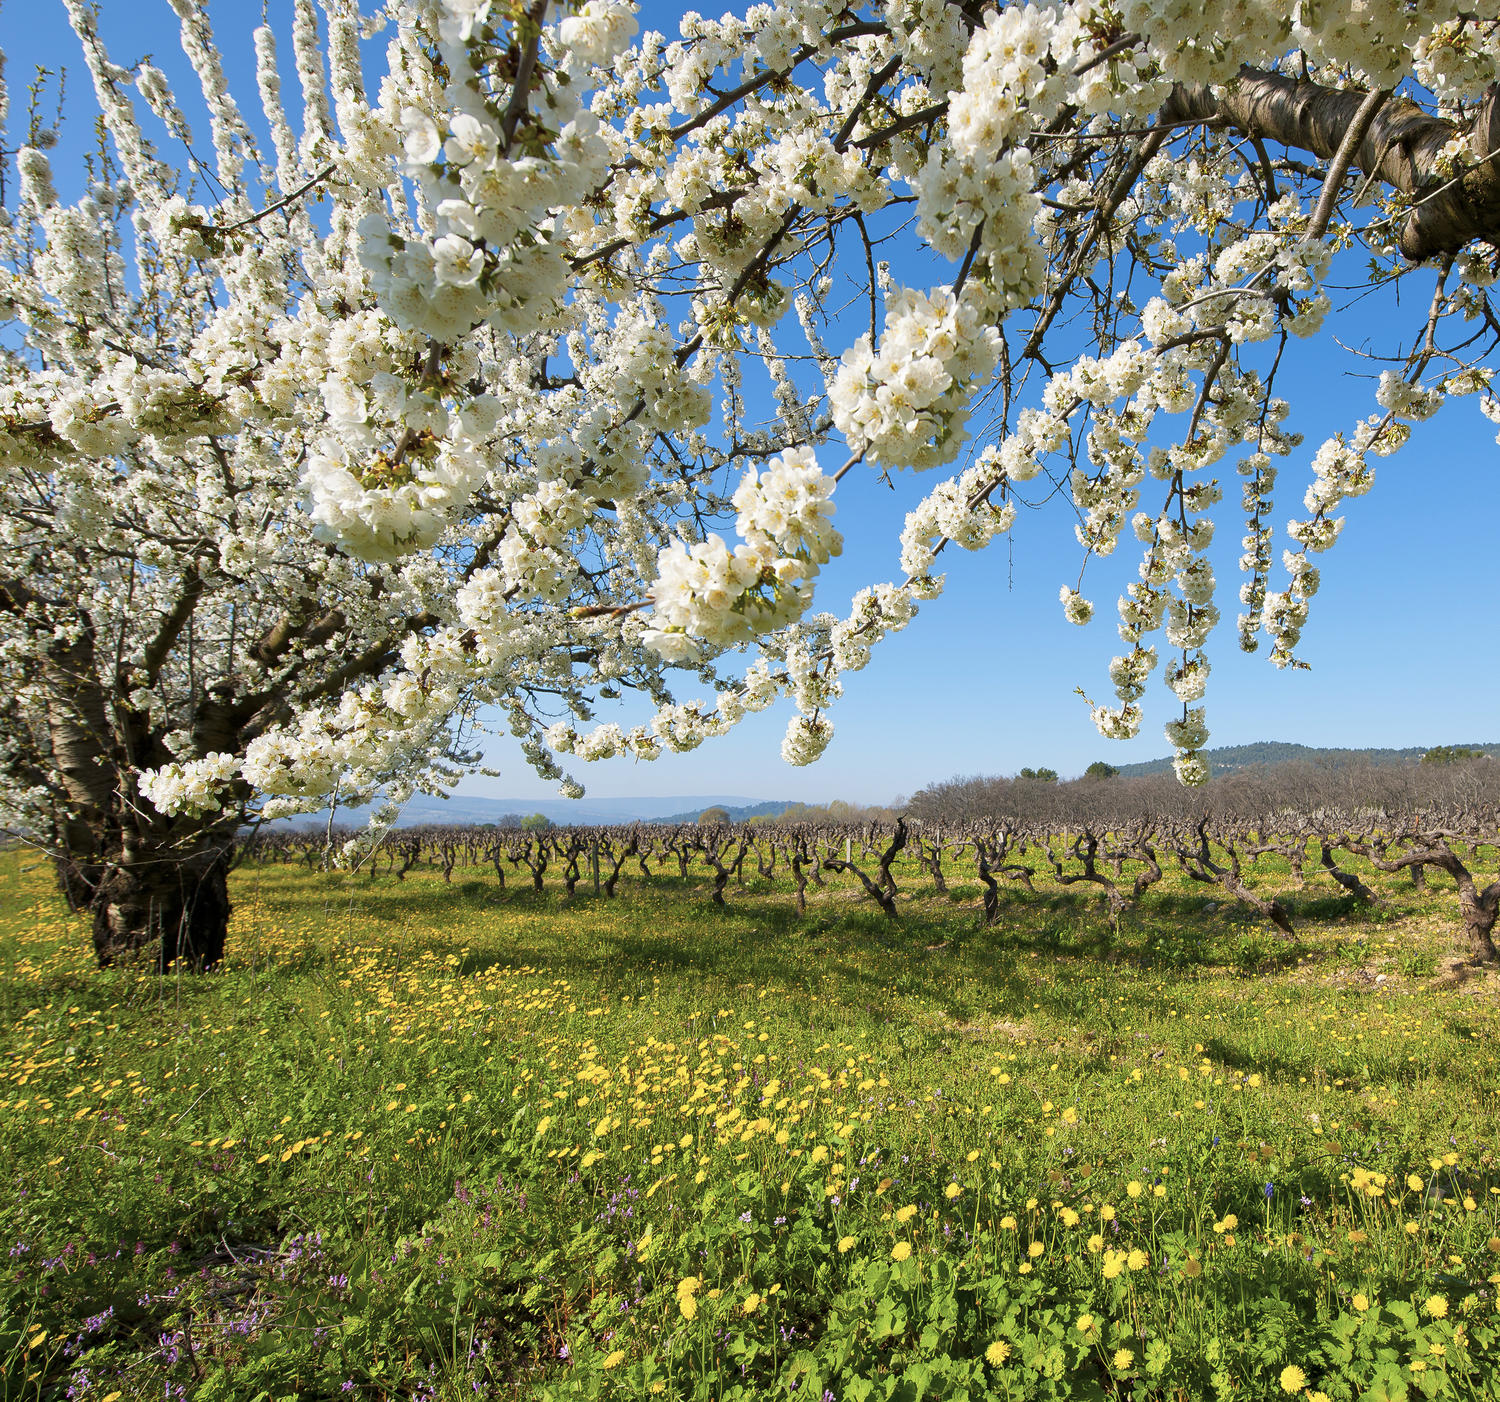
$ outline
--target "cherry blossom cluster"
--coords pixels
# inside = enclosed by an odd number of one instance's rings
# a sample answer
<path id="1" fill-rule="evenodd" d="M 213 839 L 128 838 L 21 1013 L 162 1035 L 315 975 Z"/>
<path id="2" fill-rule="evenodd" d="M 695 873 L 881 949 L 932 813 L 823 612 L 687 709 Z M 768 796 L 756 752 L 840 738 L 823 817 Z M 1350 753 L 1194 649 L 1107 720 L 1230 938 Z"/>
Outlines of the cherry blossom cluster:
<path id="1" fill-rule="evenodd" d="M 842 538 L 831 526 L 833 481 L 819 470 L 813 450 L 801 447 L 772 460 L 764 472 L 749 471 L 733 497 L 741 543 L 731 549 L 717 534 L 693 545 L 676 539 L 659 554 L 652 596 L 652 626 L 643 636 L 643 643 L 670 661 L 694 659 L 702 644 L 722 647 L 754 639 L 797 620 L 812 601 L 811 582 L 822 564 L 842 550 Z"/>
<path id="2" fill-rule="evenodd" d="M 886 324 L 878 345 L 863 335 L 844 356 L 828 394 L 833 420 L 852 450 L 877 463 L 925 469 L 954 459 L 964 441 L 969 393 L 988 378 L 997 364 L 999 336 L 987 317 L 987 299 L 968 290 L 956 296 L 941 289 L 930 295 L 904 289 L 887 300 Z"/>
<path id="3" fill-rule="evenodd" d="M 938 486 L 907 516 L 901 539 L 901 567 L 922 597 L 935 597 L 942 587 L 941 577 L 934 578 L 932 571 L 940 544 L 949 541 L 971 551 L 984 548 L 995 536 L 1010 530 L 1017 514 L 1013 502 L 993 503 L 992 496 L 1007 476 L 1001 465 L 1001 453 L 992 447 L 983 451 L 968 470 Z"/>

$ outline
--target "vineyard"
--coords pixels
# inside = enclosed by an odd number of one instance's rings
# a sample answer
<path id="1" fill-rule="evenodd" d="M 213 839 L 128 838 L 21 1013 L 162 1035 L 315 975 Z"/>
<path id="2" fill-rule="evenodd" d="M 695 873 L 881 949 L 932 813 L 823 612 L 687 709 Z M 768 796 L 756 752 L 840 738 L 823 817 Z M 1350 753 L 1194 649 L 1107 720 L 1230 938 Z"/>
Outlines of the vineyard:
<path id="1" fill-rule="evenodd" d="M 1280 821 L 1168 811 L 1126 822 L 912 817 L 888 824 L 392 830 L 373 848 L 326 830 L 254 834 L 238 852 L 227 957 L 212 975 L 160 974 L 151 958 L 96 968 L 86 916 L 70 915 L 48 868 L 3 853 L 0 1124 L 12 1166 L 0 1220 L 10 1258 L 0 1303 L 0 1392 L 8 1399 L 493 1398 L 791 1399 L 1048 1398 L 1384 1400 L 1493 1397 L 1500 1363 L 1500 1218 L 1495 975 L 1472 960 L 1491 933 L 1499 834 L 1492 809 L 1282 813 Z"/>
<path id="2" fill-rule="evenodd" d="M 482 873 L 502 893 L 510 880 L 544 892 L 550 877 L 571 899 L 582 890 L 613 899 L 622 877 L 649 882 L 664 875 L 706 883 L 708 901 L 722 907 L 728 893 L 789 883 L 797 914 L 807 914 L 809 894 L 864 897 L 894 922 L 900 918 L 900 901 L 924 896 L 956 901 L 953 885 L 977 884 L 982 921 L 987 927 L 1001 920 L 1006 888 L 1018 886 L 1034 898 L 1093 891 L 1112 930 L 1171 872 L 1232 912 L 1231 919 L 1267 921 L 1282 939 L 1295 940 L 1291 909 L 1323 896 L 1347 896 L 1353 905 L 1389 917 L 1393 902 L 1369 884 L 1370 873 L 1402 874 L 1414 890 L 1425 890 L 1430 872 L 1449 879 L 1461 936 L 1456 944 L 1475 965 L 1497 962 L 1493 930 L 1500 911 L 1500 807 L 1452 803 L 1389 813 L 1383 809 L 1290 811 L 1252 818 L 1210 815 L 1077 819 L 1011 817 L 978 821 L 811 824 L 569 826 L 541 832 L 483 827 L 429 827 L 393 831 L 367 850 L 349 833 L 310 829 L 252 837 L 241 854 L 253 863 L 283 862 L 318 871 L 342 855 L 368 882 L 387 875 L 401 882 L 413 871 L 438 871 L 445 883 Z"/>

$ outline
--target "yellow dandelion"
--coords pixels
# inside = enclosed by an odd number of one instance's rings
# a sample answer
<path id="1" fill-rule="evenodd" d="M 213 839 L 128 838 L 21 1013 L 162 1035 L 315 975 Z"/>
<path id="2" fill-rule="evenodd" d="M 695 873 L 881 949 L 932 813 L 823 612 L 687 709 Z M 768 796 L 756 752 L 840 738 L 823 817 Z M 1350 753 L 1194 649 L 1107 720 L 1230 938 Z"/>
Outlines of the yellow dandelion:
<path id="1" fill-rule="evenodd" d="M 1359 1312 L 1365 1312 L 1369 1307 L 1370 1302 L 1367 1296 L 1363 1292 L 1355 1294 L 1352 1298 L 1351 1303 L 1354 1309 Z"/>
<path id="2" fill-rule="evenodd" d="M 1100 1234 L 1095 1233 L 1088 1238 L 1087 1245 L 1090 1252 L 1096 1254 L 1100 1252 L 1103 1248 L 1104 1242 L 1104 1237 Z"/>
<path id="3" fill-rule="evenodd" d="M 993 1366 L 999 1366 L 1009 1357 L 1011 1350 L 1009 1344 L 1002 1340 L 995 1340 L 989 1344 L 985 1352 L 985 1360 Z"/>
<path id="4" fill-rule="evenodd" d="M 856 1238 L 853 1236 L 844 1236 L 838 1243 L 837 1249 L 841 1254 L 846 1253 L 856 1245 Z"/>
<path id="5" fill-rule="evenodd" d="M 694 1319 L 698 1309 L 696 1299 L 691 1295 L 679 1295 L 678 1300 L 680 1312 L 685 1319 L 690 1320 Z"/>
<path id="6" fill-rule="evenodd" d="M 1096 1325 L 1095 1317 L 1089 1313 L 1085 1313 L 1078 1318 L 1075 1325 L 1078 1332 L 1087 1336 L 1094 1332 Z"/>
<path id="7" fill-rule="evenodd" d="M 1124 1268 L 1126 1259 L 1123 1253 L 1112 1252 L 1105 1252 L 1103 1267 L 1103 1275 L 1105 1279 L 1113 1279 L 1119 1276 Z"/>
<path id="8" fill-rule="evenodd" d="M 1139 1198 L 1143 1191 L 1143 1186 L 1139 1181 L 1133 1180 L 1127 1184 L 1126 1191 L 1128 1196 L 1133 1199 Z"/>
<path id="9" fill-rule="evenodd" d="M 950 1201 L 960 1195 L 961 1189 L 956 1182 L 952 1182 L 946 1187 L 944 1195 Z"/>
<path id="10" fill-rule="evenodd" d="M 1001 1219 L 1000 1225 L 1003 1230 L 1016 1230 L 1017 1226 L 1017 1222 L 1014 1216 L 1007 1215 Z"/>
<path id="11" fill-rule="evenodd" d="M 745 1300 L 743 1306 L 743 1312 L 747 1315 L 755 1314 L 762 1302 L 762 1296 L 758 1293 L 752 1292 Z"/>
<path id="12" fill-rule="evenodd" d="M 1282 1390 L 1288 1393 L 1296 1393 L 1302 1389 L 1306 1381 L 1306 1376 L 1303 1370 L 1296 1365 L 1288 1364 L 1279 1375 L 1279 1383 Z"/>
<path id="13" fill-rule="evenodd" d="M 904 1224 L 912 1219 L 918 1212 L 916 1205 L 908 1204 L 896 1212 L 895 1219 L 899 1224 Z"/>
<path id="14" fill-rule="evenodd" d="M 1183 1269 L 1183 1274 L 1189 1278 L 1198 1278 L 1202 1273 L 1202 1264 L 1195 1258 L 1189 1257 L 1185 1263 Z"/>
<path id="15" fill-rule="evenodd" d="M 1121 1348 L 1116 1350 L 1112 1360 L 1112 1366 L 1117 1371 L 1124 1371 L 1129 1369 L 1134 1361 L 1134 1354 L 1131 1349 Z"/>
<path id="16" fill-rule="evenodd" d="M 912 1247 L 909 1242 L 903 1241 L 897 1243 L 893 1246 L 891 1254 L 894 1260 L 901 1262 L 906 1260 L 911 1256 Z"/>
<path id="17" fill-rule="evenodd" d="M 1448 1302 L 1443 1295 L 1433 1295 L 1424 1302 L 1424 1310 L 1434 1319 L 1443 1318 L 1447 1315 L 1449 1308 Z"/>
<path id="18" fill-rule="evenodd" d="M 1028 1255 L 1034 1259 L 1039 1257 L 1044 1253 L 1045 1247 L 1041 1242 L 1033 1241 L 1028 1248 Z"/>
<path id="19" fill-rule="evenodd" d="M 609 1353 L 603 1361 L 602 1366 L 604 1369 L 609 1370 L 614 1368 L 624 1361 L 626 1354 L 623 1349 L 616 1349 Z"/>
<path id="20" fill-rule="evenodd" d="M 1061 1210 L 1059 1215 L 1064 1225 L 1070 1228 L 1076 1226 L 1080 1219 L 1079 1214 L 1071 1208 L 1066 1207 Z"/>

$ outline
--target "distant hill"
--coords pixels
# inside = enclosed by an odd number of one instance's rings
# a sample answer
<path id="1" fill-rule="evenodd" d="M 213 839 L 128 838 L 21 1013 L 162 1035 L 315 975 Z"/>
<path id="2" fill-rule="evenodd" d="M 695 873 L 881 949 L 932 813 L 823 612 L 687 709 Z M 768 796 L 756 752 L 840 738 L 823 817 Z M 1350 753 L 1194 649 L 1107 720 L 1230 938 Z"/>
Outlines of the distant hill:
<path id="1" fill-rule="evenodd" d="M 441 798 L 419 795 L 404 805 L 397 827 L 493 825 L 506 816 L 523 817 L 540 812 L 558 825 L 592 826 L 641 822 L 693 822 L 702 811 L 713 806 L 723 806 L 736 818 L 767 812 L 779 812 L 791 805 L 786 802 L 757 802 L 742 795 L 725 795 L 563 799 L 525 798 L 501 799 L 464 795 Z M 369 819 L 371 809 L 367 807 L 339 810 L 336 821 L 349 826 L 359 826 Z M 327 812 L 303 816 L 285 821 L 298 826 L 321 825 L 327 822 Z"/>
<path id="2" fill-rule="evenodd" d="M 766 816 L 778 816 L 794 805 L 792 801 L 768 801 L 738 806 L 718 801 L 705 801 L 698 808 L 653 820 L 662 823 L 693 823 L 706 808 L 716 804 L 725 808 L 732 822 L 744 822 L 754 818 Z"/>
<path id="3" fill-rule="evenodd" d="M 1289 742 L 1263 741 L 1245 745 L 1216 748 L 1203 751 L 1213 775 L 1223 775 L 1254 766 L 1269 766 L 1292 762 L 1301 762 L 1327 767 L 1337 767 L 1358 763 L 1383 765 L 1416 763 L 1434 746 L 1426 745 L 1399 749 L 1383 748 L 1352 749 L 1311 747 Z M 1171 772 L 1173 760 L 1169 757 L 1119 766 L 1119 774 L 1126 777 L 1143 776 Z M 1500 742 L 1483 744 L 1471 744 L 1460 747 L 1500 754 Z"/>

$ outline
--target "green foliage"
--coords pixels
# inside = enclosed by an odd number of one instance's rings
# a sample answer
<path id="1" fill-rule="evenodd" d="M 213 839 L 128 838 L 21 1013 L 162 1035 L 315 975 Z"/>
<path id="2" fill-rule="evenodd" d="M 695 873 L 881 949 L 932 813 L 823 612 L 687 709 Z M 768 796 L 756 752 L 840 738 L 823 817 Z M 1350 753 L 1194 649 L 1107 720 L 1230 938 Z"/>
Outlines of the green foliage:
<path id="1" fill-rule="evenodd" d="M 1422 764 L 1445 765 L 1480 759 L 1489 758 L 1485 751 L 1464 746 L 1436 746 L 1424 753 L 1421 758 Z"/>
<path id="2" fill-rule="evenodd" d="M 1119 775 L 1120 771 L 1117 767 L 1101 760 L 1091 763 L 1085 771 L 1085 778 L 1096 780 L 1104 780 L 1113 778 Z"/>
<path id="3" fill-rule="evenodd" d="M 1293 947 L 1249 927 L 1175 877 L 1114 935 L 1092 906 L 1009 889 L 1002 926 L 979 929 L 973 910 L 925 896 L 915 861 L 895 867 L 906 902 L 900 927 L 829 890 L 798 923 L 783 883 L 714 911 L 691 888 L 623 885 L 616 901 L 493 889 L 416 868 L 402 883 L 251 864 L 237 871 L 229 967 L 210 978 L 164 981 L 138 969 L 90 970 L 82 925 L 60 908 L 47 873 L 0 853 L 0 1126 L 10 1171 L 0 1204 L 9 1268 L 0 1286 L 0 1395 L 10 1402 L 158 1399 L 670 1399 L 732 1402 L 953 1398 L 1285 1399 L 1486 1398 L 1500 1368 L 1496 1009 L 1458 989 L 1388 995 L 1346 971 L 1414 968 L 1431 910 L 1374 931 L 1332 914 Z M 1382 889 L 1394 901 L 1434 901 L 1391 877 Z M 959 901 L 974 903 L 979 888 L 950 873 Z"/>
<path id="4" fill-rule="evenodd" d="M 1048 783 L 1057 783 L 1059 779 L 1058 772 L 1050 768 L 1043 768 L 1035 769 L 1029 767 L 1019 770 L 1019 778 L 1029 780 Z"/>
<path id="5" fill-rule="evenodd" d="M 1398 954 L 1396 963 L 1399 970 L 1405 977 L 1418 980 L 1431 978 L 1436 971 L 1437 961 L 1432 951 L 1418 949 L 1405 950 Z"/>
<path id="6" fill-rule="evenodd" d="M 536 832 L 549 830 L 553 826 L 552 820 L 542 813 L 534 813 L 521 819 L 519 827 L 529 832 Z"/>
<path id="7" fill-rule="evenodd" d="M 713 806 L 699 813 L 696 821 L 699 826 L 724 826 L 730 822 L 730 815 L 727 809 L 721 806 Z"/>

